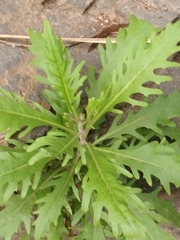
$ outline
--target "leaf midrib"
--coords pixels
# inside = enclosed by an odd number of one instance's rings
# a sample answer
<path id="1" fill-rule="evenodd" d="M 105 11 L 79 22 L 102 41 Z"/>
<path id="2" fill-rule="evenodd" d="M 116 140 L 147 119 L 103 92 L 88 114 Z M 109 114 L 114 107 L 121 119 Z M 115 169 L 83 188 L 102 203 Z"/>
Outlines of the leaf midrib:
<path id="1" fill-rule="evenodd" d="M 166 37 L 166 41 L 164 41 L 164 44 L 161 44 L 161 49 L 160 47 L 158 52 L 157 50 L 156 52 L 150 60 L 145 64 L 143 68 L 139 70 L 135 76 L 125 85 L 119 93 L 115 96 L 114 97 L 107 105 L 103 105 L 102 108 L 100 104 L 98 111 L 98 113 L 94 119 L 92 120 L 91 125 L 93 126 L 99 118 L 107 112 L 108 112 L 108 110 L 116 104 L 117 100 L 128 88 L 138 77 L 138 76 L 142 74 L 142 72 L 151 64 L 152 66 L 152 63 L 156 58 L 160 52 L 164 51 L 165 47 L 169 44 L 169 41 Z M 174 33 L 177 34 L 177 32 Z M 170 37 L 173 38 L 173 36 Z M 146 50 L 145 48 L 144 50 Z M 129 70 L 130 72 L 130 69 Z M 111 84 L 112 86 L 112 83 Z M 105 94 L 106 96 L 106 93 Z M 103 109 L 100 109 L 101 108 Z"/>
<path id="2" fill-rule="evenodd" d="M 44 122 L 46 126 L 46 124 L 48 125 L 56 127 L 66 131 L 70 133 L 75 134 L 75 130 L 74 132 L 73 130 L 62 125 L 58 123 L 53 122 L 49 120 L 42 118 L 44 117 L 40 118 L 36 116 L 30 115 L 23 113 L 17 112 L 6 110 L 4 110 L 0 109 L 0 113 L 1 112 L 6 114 L 19 116 L 29 119 L 31 119 L 39 121 L 41 123 L 37 126 L 43 125 Z"/>

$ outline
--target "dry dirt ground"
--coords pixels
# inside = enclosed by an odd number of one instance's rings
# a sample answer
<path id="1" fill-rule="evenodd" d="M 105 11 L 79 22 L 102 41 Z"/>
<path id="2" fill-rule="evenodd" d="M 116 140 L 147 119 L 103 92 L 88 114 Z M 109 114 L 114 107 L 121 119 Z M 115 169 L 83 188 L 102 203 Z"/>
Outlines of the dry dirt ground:
<path id="1" fill-rule="evenodd" d="M 83 12 L 92 0 L 5 0 L 0 0 L 0 34 L 19 35 L 26 35 L 29 28 L 38 30 L 42 30 L 43 20 L 48 18 L 52 25 L 57 35 L 61 37 L 92 37 L 98 33 L 104 28 L 113 24 L 120 23 L 127 23 L 131 14 L 135 14 L 138 18 L 148 20 L 158 27 L 165 27 L 168 22 L 172 21 L 178 17 L 180 13 L 180 1 L 178 0 L 116 0 L 96 0 L 90 9 L 83 14 Z M 37 69 L 31 68 L 28 64 L 33 58 L 30 52 L 21 45 L 29 43 L 20 39 L 0 39 L 0 86 L 10 91 L 14 91 L 22 96 L 28 101 L 36 101 L 48 108 L 49 107 L 43 98 L 41 93 L 43 86 L 33 79 Z M 84 59 L 87 61 L 83 71 L 86 72 L 88 67 L 93 64 L 98 70 L 100 67 L 100 63 L 96 49 L 88 54 L 88 44 L 80 44 L 70 48 L 70 52 L 75 59 L 75 64 Z M 167 71 L 173 78 L 173 82 L 160 86 L 167 94 L 175 88 L 180 88 L 180 69 L 168 69 Z M 174 190 L 170 198 L 174 200 L 174 207 L 180 212 L 180 190 Z M 174 229 L 168 225 L 168 231 L 178 239 L 180 239 L 180 229 Z M 161 197 L 165 199 L 169 197 L 162 193 Z M 17 234 L 13 239 L 20 239 Z"/>

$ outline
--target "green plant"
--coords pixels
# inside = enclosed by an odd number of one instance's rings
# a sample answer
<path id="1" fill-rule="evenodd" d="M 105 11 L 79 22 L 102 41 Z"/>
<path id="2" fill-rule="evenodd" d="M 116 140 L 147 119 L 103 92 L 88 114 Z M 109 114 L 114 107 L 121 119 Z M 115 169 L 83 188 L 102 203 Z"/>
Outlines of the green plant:
<path id="1" fill-rule="evenodd" d="M 160 189 L 148 194 L 143 193 L 140 188 L 135 187 L 133 182 L 140 177 L 140 172 L 151 187 L 154 176 L 170 195 L 170 182 L 180 187 L 180 154 L 179 147 L 180 139 L 177 133 L 179 130 L 171 119 L 180 115 L 180 93 L 176 91 L 167 97 L 158 96 L 154 102 L 150 102 L 150 95 L 158 95 L 162 93 L 158 88 L 150 88 L 144 84 L 150 81 L 156 84 L 172 79 L 168 76 L 161 76 L 154 73 L 155 69 L 180 66 L 179 64 L 167 60 L 169 56 L 180 50 L 177 44 L 180 38 L 180 22 L 173 24 L 169 23 L 166 29 L 157 29 L 146 21 L 138 20 L 132 15 L 128 29 L 120 29 L 115 45 L 107 38 L 106 51 L 99 45 L 99 50 L 102 66 L 98 79 L 94 78 L 94 70 L 90 67 L 87 79 L 89 85 L 85 90 L 87 101 L 85 105 L 81 103 L 82 97 L 80 89 L 87 77 L 80 74 L 84 61 L 73 70 L 73 62 L 67 49 L 63 45 L 61 40 L 54 34 L 48 21 L 44 21 L 44 33 L 29 30 L 32 45 L 30 49 L 37 58 L 31 64 L 44 71 L 45 76 L 37 76 L 37 79 L 48 86 L 44 91 L 44 96 L 50 104 L 54 113 L 35 103 L 31 106 L 20 97 L 13 93 L 0 89 L 0 132 L 4 132 L 8 129 L 5 138 L 11 147 L 7 146 L 0 146 L 0 204 L 3 208 L 0 212 L 0 237 L 10 240 L 23 221 L 27 232 L 21 239 L 29 239 L 32 235 L 36 240 L 43 239 L 55 240 L 62 239 L 105 239 L 109 237 L 113 239 L 139 240 L 148 239 L 175 239 L 157 225 L 158 222 L 165 223 L 168 218 L 175 226 L 180 226 L 180 216 L 172 207 L 170 203 L 158 199 L 157 195 Z M 47 134 L 36 139 L 28 139 L 24 142 L 19 140 L 33 129 L 40 126 L 49 126 Z M 125 103 L 141 107 L 135 114 L 132 109 L 124 119 L 123 111 L 119 107 L 119 103 Z M 16 140 L 12 137 L 18 130 L 21 130 Z M 136 93 L 143 94 L 144 98 L 137 99 Z M 112 121 L 109 126 L 107 120 L 109 115 Z M 102 129 L 103 122 L 107 124 L 106 130 Z M 152 43 L 146 43 L 149 38 Z"/>

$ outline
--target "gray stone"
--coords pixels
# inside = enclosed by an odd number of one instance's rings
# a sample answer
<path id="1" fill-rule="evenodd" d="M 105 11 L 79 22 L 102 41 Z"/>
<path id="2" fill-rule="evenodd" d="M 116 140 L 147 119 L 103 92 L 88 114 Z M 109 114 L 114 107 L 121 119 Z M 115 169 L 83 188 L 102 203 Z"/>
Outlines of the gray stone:
<path id="1" fill-rule="evenodd" d="M 117 14 L 119 14 L 128 19 L 129 19 L 130 15 L 134 15 L 139 19 L 147 20 L 157 27 L 162 27 L 162 28 L 166 26 L 168 22 L 172 21 L 176 18 L 178 17 L 178 11 L 175 11 L 175 9 L 164 3 L 168 1 L 157 1 L 158 3 L 149 7 L 149 10 L 146 6 L 142 1 L 138 1 L 142 4 L 137 3 L 139 2 L 137 1 L 129 0 L 122 5 L 118 5 L 120 6 L 116 9 Z M 147 3 L 149 1 L 143 1 Z"/>

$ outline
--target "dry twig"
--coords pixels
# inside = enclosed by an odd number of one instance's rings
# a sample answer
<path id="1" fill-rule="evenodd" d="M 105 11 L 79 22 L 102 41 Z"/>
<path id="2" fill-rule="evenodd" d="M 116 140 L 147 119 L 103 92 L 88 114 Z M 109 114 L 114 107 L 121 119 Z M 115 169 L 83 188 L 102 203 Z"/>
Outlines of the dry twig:
<path id="1" fill-rule="evenodd" d="M 61 38 L 63 41 L 67 42 L 71 42 L 88 43 L 101 43 L 105 44 L 106 43 L 106 39 L 104 38 Z M 22 40 L 20 39 L 25 39 L 29 40 L 30 39 L 29 36 L 18 35 L 14 35 L 0 34 L 0 39 L 17 39 Z M 111 38 L 112 43 L 115 43 L 115 38 Z M 17 43 L 10 42 L 15 45 Z M 24 43 L 23 45 L 25 46 Z M 29 46 L 28 44 L 27 46 Z"/>
<path id="2" fill-rule="evenodd" d="M 10 41 L 2 40 L 0 38 L 0 43 L 5 44 L 5 45 L 10 46 L 14 48 L 15 47 L 26 48 L 30 47 L 30 45 L 18 43 L 15 43 Z"/>

